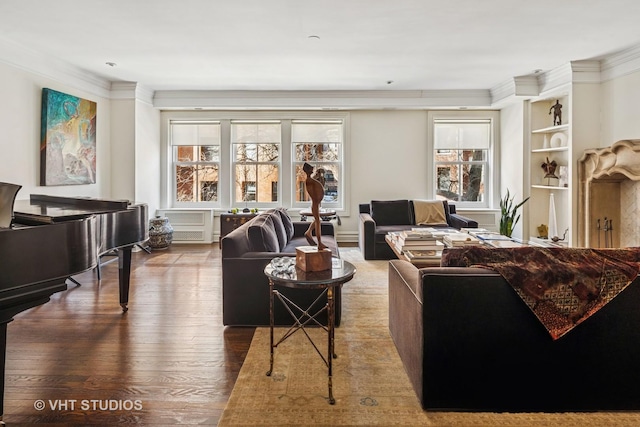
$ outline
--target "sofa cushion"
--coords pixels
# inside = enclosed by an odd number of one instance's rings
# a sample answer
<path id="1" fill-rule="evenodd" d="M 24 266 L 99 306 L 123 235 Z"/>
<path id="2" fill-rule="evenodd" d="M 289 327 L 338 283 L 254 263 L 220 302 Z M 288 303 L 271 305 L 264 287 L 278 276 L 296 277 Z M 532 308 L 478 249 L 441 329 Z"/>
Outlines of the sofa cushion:
<path id="1" fill-rule="evenodd" d="M 280 252 L 280 247 L 276 231 L 274 225 L 272 215 L 264 213 L 258 216 L 248 223 L 247 233 L 252 253 L 253 252 Z"/>
<path id="2" fill-rule="evenodd" d="M 293 237 L 294 233 L 294 227 L 293 222 L 291 218 L 287 212 L 285 208 L 276 208 L 275 210 L 280 214 L 284 228 L 285 228 L 287 238 L 287 242 Z"/>
<path id="3" fill-rule="evenodd" d="M 286 246 L 289 239 L 282 220 L 281 214 L 275 209 L 271 209 L 265 212 L 271 216 L 278 241 L 280 252 Z"/>
<path id="4" fill-rule="evenodd" d="M 378 225 L 409 225 L 413 224 L 413 220 L 411 212 L 410 200 L 375 201 L 374 199 L 371 203 L 371 215 L 377 226 Z"/>

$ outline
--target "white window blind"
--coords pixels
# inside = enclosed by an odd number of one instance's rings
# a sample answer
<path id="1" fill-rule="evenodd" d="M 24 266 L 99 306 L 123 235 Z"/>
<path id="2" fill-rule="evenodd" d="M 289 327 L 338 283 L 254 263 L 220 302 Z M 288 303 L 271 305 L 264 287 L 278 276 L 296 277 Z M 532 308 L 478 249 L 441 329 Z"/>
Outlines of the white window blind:
<path id="1" fill-rule="evenodd" d="M 214 123 L 200 124 L 192 122 L 171 122 L 171 135 L 170 144 L 176 146 L 199 146 L 220 145 L 220 123 Z"/>
<path id="2" fill-rule="evenodd" d="M 491 138 L 491 120 L 464 121 L 450 120 L 437 120 L 434 124 L 434 144 L 436 150 L 467 149 L 489 149 Z"/>

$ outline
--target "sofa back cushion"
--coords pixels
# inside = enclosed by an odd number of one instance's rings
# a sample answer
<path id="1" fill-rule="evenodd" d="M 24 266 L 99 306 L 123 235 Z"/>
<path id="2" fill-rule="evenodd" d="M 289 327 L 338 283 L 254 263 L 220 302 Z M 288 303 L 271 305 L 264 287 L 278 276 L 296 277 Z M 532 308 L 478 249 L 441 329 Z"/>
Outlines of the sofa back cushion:
<path id="1" fill-rule="evenodd" d="M 280 252 L 280 247 L 278 238 L 273 221 L 272 215 L 264 212 L 252 220 L 248 225 L 247 235 L 249 239 L 251 251 L 256 252 Z"/>
<path id="2" fill-rule="evenodd" d="M 278 241 L 280 251 L 286 246 L 289 240 L 287 233 L 284 226 L 281 214 L 275 209 L 269 209 L 266 213 L 270 215 L 272 220 Z"/>
<path id="3" fill-rule="evenodd" d="M 293 222 L 291 218 L 287 212 L 285 208 L 279 207 L 274 210 L 280 215 L 286 234 L 287 242 L 293 237 L 294 233 L 294 227 Z"/>
<path id="4" fill-rule="evenodd" d="M 380 201 L 373 200 L 371 203 L 371 215 L 377 226 L 378 225 L 413 225 L 413 219 L 411 207 L 409 200 L 402 200 Z"/>

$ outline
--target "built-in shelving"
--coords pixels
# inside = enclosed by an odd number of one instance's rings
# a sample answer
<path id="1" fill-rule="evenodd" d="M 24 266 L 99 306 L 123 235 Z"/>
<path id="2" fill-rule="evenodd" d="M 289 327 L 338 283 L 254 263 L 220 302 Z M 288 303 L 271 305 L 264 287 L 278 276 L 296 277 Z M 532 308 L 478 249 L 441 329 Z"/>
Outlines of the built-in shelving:
<path id="1" fill-rule="evenodd" d="M 528 230 L 525 231 L 527 239 L 539 238 L 538 227 L 542 224 L 549 225 L 549 204 L 553 194 L 556 216 L 557 227 L 556 234 L 562 236 L 566 228 L 570 228 L 571 218 L 571 150 L 570 100 L 568 92 L 553 94 L 538 98 L 530 101 L 530 130 L 528 138 L 529 148 L 528 162 L 529 200 L 526 205 L 528 210 Z M 543 166 L 555 161 L 556 167 L 555 174 L 560 178 L 561 171 L 563 175 L 560 179 L 552 178 L 545 178 L 546 170 Z M 554 124 L 553 107 L 557 100 L 562 106 L 562 124 Z"/>

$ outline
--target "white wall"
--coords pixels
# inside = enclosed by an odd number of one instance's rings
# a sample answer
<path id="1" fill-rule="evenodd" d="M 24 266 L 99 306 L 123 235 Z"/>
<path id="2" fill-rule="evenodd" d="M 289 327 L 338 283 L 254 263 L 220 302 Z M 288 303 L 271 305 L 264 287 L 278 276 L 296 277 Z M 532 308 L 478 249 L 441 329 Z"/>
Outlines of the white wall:
<path id="1" fill-rule="evenodd" d="M 156 209 L 160 208 L 161 163 L 160 154 L 161 141 L 160 132 L 160 111 L 154 108 L 151 104 L 136 100 L 135 107 L 135 151 L 134 155 L 135 161 L 135 183 L 134 196 L 132 200 L 147 203 L 150 217 L 154 217 Z"/>
<path id="2" fill-rule="evenodd" d="M 601 113 L 601 130 L 599 147 L 607 147 L 620 140 L 627 139 L 640 139 L 640 109 L 639 105 L 640 95 L 640 70 L 618 78 L 604 82 L 601 86 L 601 98 L 602 102 Z"/>
<path id="3" fill-rule="evenodd" d="M 425 166 L 428 160 L 427 151 L 427 111 L 355 111 L 350 113 L 350 132 L 351 140 L 348 172 L 351 185 L 349 206 L 350 216 L 342 219 L 342 226 L 336 230 L 340 237 L 355 236 L 357 241 L 358 225 L 358 204 L 367 203 L 374 199 L 382 200 L 410 198 L 425 198 L 427 193 L 427 174 Z"/>
<path id="4" fill-rule="evenodd" d="M 524 177 L 523 170 L 528 170 L 524 164 L 524 103 L 521 101 L 517 101 L 501 110 L 500 121 L 501 144 L 500 149 L 500 179 L 499 198 L 501 199 L 505 196 L 508 188 L 510 194 L 514 197 L 515 204 L 519 203 L 524 199 L 524 195 L 528 193 L 524 187 Z M 523 224 L 527 224 L 526 206 L 523 205 L 518 212 L 522 214 L 520 220 L 516 225 L 513 232 L 513 237 L 523 238 Z M 497 226 L 499 227 L 499 213 Z"/>
<path id="5" fill-rule="evenodd" d="M 112 100 L 111 109 L 112 122 L 111 127 L 111 148 L 114 161 L 112 171 L 110 178 L 111 182 L 111 197 L 119 199 L 135 200 L 135 144 L 136 140 L 135 105 L 135 99 L 119 99 Z"/>
<path id="6" fill-rule="evenodd" d="M 92 94 L 23 70 L 0 63 L 0 93 L 2 97 L 0 101 L 0 127 L 3 131 L 0 137 L 0 147 L 2 151 L 0 158 L 0 181 L 15 183 L 23 186 L 17 196 L 18 200 L 28 199 L 31 194 L 41 194 L 69 196 L 106 197 L 110 192 L 111 161 L 110 144 L 110 100 Z M 96 143 L 97 169 L 96 184 L 64 186 L 40 186 L 40 153 L 41 101 L 43 88 L 48 88 L 97 102 L 97 130 Z"/>

